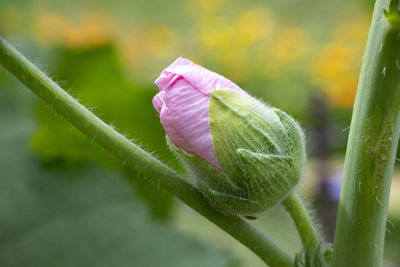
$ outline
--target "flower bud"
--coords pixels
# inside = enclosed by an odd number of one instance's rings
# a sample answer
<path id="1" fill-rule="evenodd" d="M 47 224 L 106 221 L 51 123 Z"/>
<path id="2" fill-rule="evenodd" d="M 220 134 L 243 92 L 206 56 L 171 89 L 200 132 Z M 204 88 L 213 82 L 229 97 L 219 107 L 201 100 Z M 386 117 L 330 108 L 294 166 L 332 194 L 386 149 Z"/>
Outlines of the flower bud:
<path id="1" fill-rule="evenodd" d="M 167 133 L 169 144 L 184 164 L 189 173 L 195 178 L 200 189 L 216 209 L 226 214 L 250 215 L 264 210 L 282 201 L 300 181 L 305 164 L 305 149 L 303 133 L 297 122 L 279 109 L 273 108 L 250 96 L 230 81 L 185 59 L 179 59 L 164 71 L 156 82 L 161 92 L 155 96 L 153 103 L 160 116 L 163 126 Z"/>

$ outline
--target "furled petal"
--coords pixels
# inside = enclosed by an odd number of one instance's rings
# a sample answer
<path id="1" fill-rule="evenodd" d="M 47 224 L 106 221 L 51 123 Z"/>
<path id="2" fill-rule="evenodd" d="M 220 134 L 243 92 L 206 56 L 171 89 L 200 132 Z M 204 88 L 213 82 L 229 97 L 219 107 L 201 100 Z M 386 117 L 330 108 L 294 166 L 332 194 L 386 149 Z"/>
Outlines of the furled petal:
<path id="1" fill-rule="evenodd" d="M 160 120 L 168 136 L 175 145 L 188 153 L 198 155 L 219 169 L 219 164 L 217 160 L 213 146 L 208 114 L 209 104 L 209 97 L 196 90 L 180 76 L 175 82 L 173 87 L 168 88 L 168 93 L 160 92 L 158 95 L 162 98 L 163 104 L 160 113 Z"/>
<path id="2" fill-rule="evenodd" d="M 160 93 L 156 94 L 152 101 L 154 107 L 159 114 L 160 114 L 162 107 L 164 103 L 163 97 L 164 98 L 165 91 L 161 91 Z"/>
<path id="3" fill-rule="evenodd" d="M 179 58 L 163 71 L 160 76 L 155 82 L 161 91 L 153 98 L 153 105 L 159 114 L 161 122 L 168 136 L 175 146 L 182 149 L 188 153 L 197 155 L 204 159 L 214 166 L 220 168 L 213 145 L 209 120 L 209 110 L 210 96 L 209 91 L 219 89 L 228 89 L 247 94 L 234 83 L 220 75 L 195 64 L 188 60 L 183 58 Z"/>
<path id="4" fill-rule="evenodd" d="M 209 91 L 219 89 L 228 89 L 236 91 L 241 93 L 248 94 L 239 87 L 234 83 L 228 79 L 220 75 L 194 63 L 187 59 L 180 57 L 178 59 L 163 71 L 163 73 L 173 73 L 178 75 L 182 77 L 195 88 L 203 93 L 208 94 Z"/>

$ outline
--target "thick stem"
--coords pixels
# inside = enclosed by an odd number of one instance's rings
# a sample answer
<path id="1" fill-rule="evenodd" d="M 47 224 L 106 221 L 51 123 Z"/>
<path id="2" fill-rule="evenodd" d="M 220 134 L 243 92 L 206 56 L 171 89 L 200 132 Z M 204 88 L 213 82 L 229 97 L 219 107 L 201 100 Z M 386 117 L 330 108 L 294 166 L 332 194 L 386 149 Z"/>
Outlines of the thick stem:
<path id="1" fill-rule="evenodd" d="M 318 236 L 306 208 L 303 203 L 301 199 L 299 198 L 297 194 L 293 193 L 287 197 L 283 202 L 284 207 L 288 212 L 292 218 L 295 224 L 297 229 L 304 248 L 314 252 L 317 247 L 319 243 Z"/>
<path id="2" fill-rule="evenodd" d="M 384 16 L 383 9 L 388 7 L 389 0 L 377 0 L 374 11 L 360 76 L 351 125 L 345 161 L 335 240 L 332 266 L 337 267 L 370 267 L 378 267 L 382 265 L 386 219 L 391 181 L 399 136 L 400 86 L 400 41 L 399 28 L 389 23 Z"/>
<path id="3" fill-rule="evenodd" d="M 292 259 L 272 241 L 242 219 L 235 216 L 225 216 L 212 209 L 201 193 L 193 186 L 180 177 L 176 172 L 142 149 L 131 142 L 97 117 L 74 99 L 8 43 L 0 37 L 0 63 L 11 73 L 67 120 L 98 144 L 131 167 L 137 170 L 145 176 L 164 187 L 170 192 L 235 238 L 254 252 L 266 263 L 271 266 L 284 267 L 293 265 Z"/>

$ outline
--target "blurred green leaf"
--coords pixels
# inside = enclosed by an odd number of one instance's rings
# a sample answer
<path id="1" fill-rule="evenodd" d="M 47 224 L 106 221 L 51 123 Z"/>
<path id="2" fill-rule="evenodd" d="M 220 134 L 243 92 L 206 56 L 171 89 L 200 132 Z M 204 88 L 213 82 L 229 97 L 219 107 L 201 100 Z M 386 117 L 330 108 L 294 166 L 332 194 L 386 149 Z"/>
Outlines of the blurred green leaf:
<path id="1" fill-rule="evenodd" d="M 68 49 L 61 49 L 59 63 L 55 70 L 58 80 L 65 81 L 66 88 L 72 87 L 71 94 L 79 98 L 84 105 L 94 107 L 95 113 L 108 123 L 113 125 L 129 137 L 138 140 L 140 144 L 145 144 L 147 150 L 153 151 L 167 162 L 174 162 L 174 158 L 166 147 L 164 133 L 156 113 L 152 105 L 152 98 L 156 92 L 155 88 L 145 88 L 134 84 L 126 79 L 120 68 L 116 51 L 112 45 L 107 45 L 94 48 Z M 37 109 L 37 116 L 39 120 L 39 127 L 32 139 L 31 143 L 34 149 L 41 155 L 43 160 L 49 165 L 58 166 L 62 163 L 69 165 L 79 165 L 95 160 L 105 165 L 113 165 L 116 161 L 110 160 L 110 156 L 88 140 L 84 135 L 74 128 L 67 122 L 58 117 L 45 104 L 40 104 Z M 128 177 L 136 188 L 140 195 L 149 205 L 152 214 L 158 218 L 166 218 L 172 206 L 173 198 L 162 190 L 156 188 L 144 179 L 137 180 L 138 174 L 133 171 L 129 171 Z"/>
<path id="2" fill-rule="evenodd" d="M 70 93 L 79 99 L 84 104 L 90 107 L 106 122 L 115 126 L 129 137 L 145 144 L 148 149 L 155 152 L 165 159 L 170 159 L 172 154 L 166 149 L 163 130 L 158 117 L 152 105 L 152 98 L 156 92 L 156 87 L 148 88 L 136 85 L 126 79 L 120 68 L 116 51 L 112 45 L 93 48 L 71 49 L 60 50 L 59 63 L 52 72 L 57 74 L 56 79 L 60 81 L 64 88 L 71 88 Z M 78 161 L 91 161 L 95 158 L 105 160 L 106 153 L 100 154 L 96 146 L 91 144 L 82 134 L 68 123 L 55 116 L 46 105 L 40 104 L 37 110 L 40 127 L 32 140 L 33 147 L 48 161 L 59 157 L 71 162 Z"/>
<path id="3" fill-rule="evenodd" d="M 150 211 L 153 218 L 160 219 L 168 218 L 174 199 L 168 195 L 168 193 L 159 186 L 154 184 L 150 181 L 141 176 L 135 171 L 126 167 L 124 170 L 127 178 L 128 183 L 132 184 L 135 190 L 136 195 L 140 197 L 150 207 Z"/>
<path id="4" fill-rule="evenodd" d="M 136 201 L 131 188 L 117 172 L 92 165 L 82 168 L 72 168 L 60 170 L 49 170 L 41 165 L 26 147 L 27 139 L 34 127 L 29 111 L 29 95 L 22 90 L 14 90 L 25 93 L 14 102 L 15 96 L 8 95 L 0 83 L 0 230 L 0 266 L 14 267 L 19 266 L 69 266 L 116 266 L 157 266 L 170 267 L 205 266 L 229 266 L 236 262 L 230 254 L 216 250 L 213 246 L 202 244 L 192 238 L 177 231 L 164 224 L 156 223 L 150 219 L 144 207 Z"/>

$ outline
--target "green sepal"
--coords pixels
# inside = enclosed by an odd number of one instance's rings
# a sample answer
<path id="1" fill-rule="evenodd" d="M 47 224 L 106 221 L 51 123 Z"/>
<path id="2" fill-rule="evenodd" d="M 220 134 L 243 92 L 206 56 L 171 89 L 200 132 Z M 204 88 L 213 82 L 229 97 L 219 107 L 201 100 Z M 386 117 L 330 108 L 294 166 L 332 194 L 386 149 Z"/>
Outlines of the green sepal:
<path id="1" fill-rule="evenodd" d="M 200 181 L 198 183 L 199 187 L 205 196 L 210 202 L 213 207 L 223 213 L 229 215 L 234 215 L 238 214 L 243 215 L 250 215 L 254 213 L 258 212 L 265 209 L 259 205 L 259 203 L 250 200 L 246 198 L 239 197 L 234 195 L 228 194 L 213 190 L 209 186 L 204 183 Z"/>
<path id="2" fill-rule="evenodd" d="M 192 154 L 189 154 L 175 146 L 167 136 L 167 143 L 172 151 L 176 154 L 183 164 L 188 173 L 189 177 L 194 177 L 198 186 L 201 191 L 210 202 L 213 207 L 225 214 L 249 214 L 247 210 L 256 210 L 252 207 L 258 206 L 255 203 L 245 198 L 235 194 L 242 191 L 227 177 L 225 173 L 219 170 L 200 157 Z M 258 212 L 259 208 L 256 209 Z"/>
<path id="3" fill-rule="evenodd" d="M 194 178 L 197 183 L 201 182 L 203 184 L 221 191 L 234 190 L 236 186 L 230 180 L 225 174 L 216 168 L 200 157 L 196 155 L 187 153 L 183 150 L 178 148 L 172 143 L 168 137 L 166 137 L 167 143 L 170 148 L 177 156 L 181 161 L 187 171 L 190 178 Z M 237 187 L 236 190 L 240 190 Z"/>
<path id="4" fill-rule="evenodd" d="M 246 174 L 248 198 L 258 204 L 258 209 L 263 209 L 271 207 L 275 205 L 285 198 L 299 181 L 301 174 L 296 168 L 293 168 L 293 159 L 289 156 L 274 155 L 257 153 L 244 149 L 238 149 L 237 153 L 242 161 Z"/>
<path id="5" fill-rule="evenodd" d="M 306 165 L 305 139 L 303 131 L 297 122 L 290 116 L 286 113 L 278 109 L 275 108 L 273 109 L 280 119 L 280 120 L 286 131 L 288 137 L 286 145 L 290 150 L 289 154 L 290 154 L 293 160 L 293 166 L 301 172 L 301 174 L 303 173 Z"/>
<path id="6" fill-rule="evenodd" d="M 211 131 L 215 152 L 225 177 L 229 177 L 230 181 L 239 191 L 235 190 L 221 191 L 211 187 L 209 190 L 227 195 L 246 199 L 250 203 L 244 211 L 242 206 L 235 213 L 242 214 L 253 214 L 271 207 L 283 200 L 297 185 L 303 174 L 305 163 L 305 142 L 302 130 L 296 121 L 279 109 L 273 108 L 250 96 L 230 90 L 213 90 L 211 94 L 209 113 Z"/>
<path id="7" fill-rule="evenodd" d="M 236 153 L 238 148 L 244 148 L 256 152 L 271 154 L 287 154 L 287 147 L 282 141 L 286 140 L 285 130 L 276 113 L 269 107 L 252 97 L 230 90 L 215 90 L 211 92 L 209 112 L 211 133 L 213 138 L 214 149 L 222 169 L 229 166 L 229 168 L 233 166 L 232 161 L 238 159 Z M 240 162 L 237 162 L 236 166 L 240 168 Z"/>
<path id="8" fill-rule="evenodd" d="M 169 145 L 184 165 L 190 177 L 194 178 L 199 188 L 205 196 L 216 209 L 225 214 L 232 215 L 251 215 L 271 207 L 283 201 L 290 192 L 295 188 L 302 176 L 305 163 L 305 150 L 304 137 L 300 126 L 287 114 L 277 109 L 273 108 L 250 96 L 230 90 L 213 90 L 211 94 L 209 113 L 210 126 L 214 150 L 221 169 L 217 168 L 198 156 L 190 154 L 176 147 L 167 139 Z"/>

